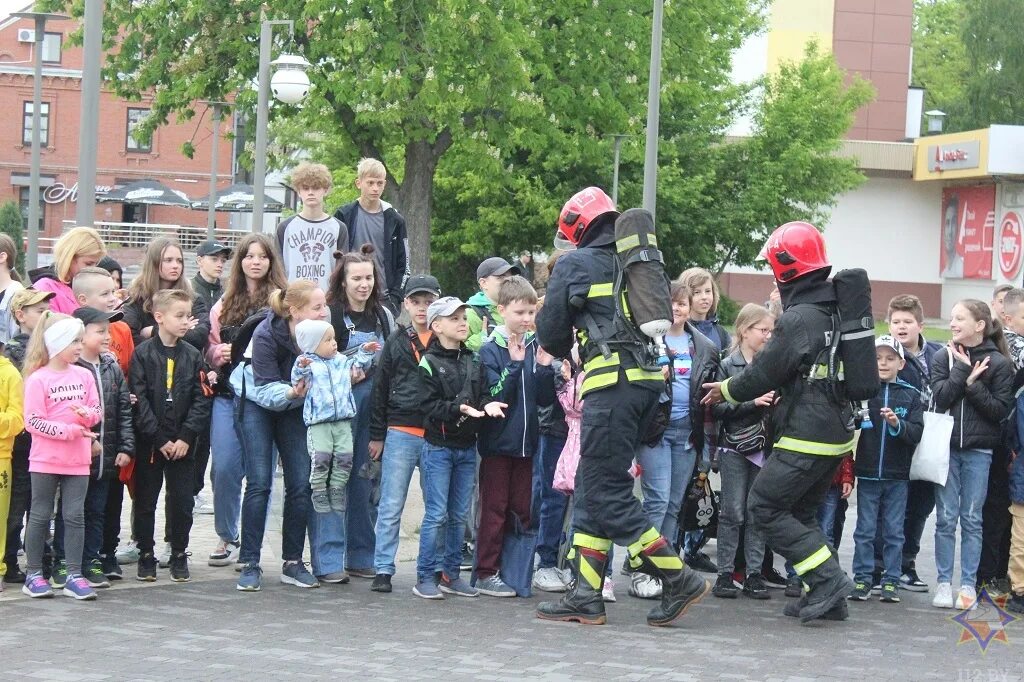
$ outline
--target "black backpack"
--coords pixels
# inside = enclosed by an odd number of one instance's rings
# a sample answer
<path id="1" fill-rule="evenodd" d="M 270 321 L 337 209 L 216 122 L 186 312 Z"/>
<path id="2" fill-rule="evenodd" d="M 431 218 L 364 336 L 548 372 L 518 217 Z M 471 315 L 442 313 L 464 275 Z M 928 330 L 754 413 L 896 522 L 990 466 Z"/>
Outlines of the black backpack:
<path id="1" fill-rule="evenodd" d="M 251 357 L 246 357 L 245 353 L 249 346 L 255 329 L 267 318 L 268 309 L 264 308 L 251 315 L 238 327 L 231 340 L 231 351 L 230 360 L 224 374 L 226 378 L 230 377 L 234 370 L 240 365 L 245 365 L 251 363 Z M 240 408 L 245 405 L 245 384 L 243 380 L 240 395 Z M 230 390 L 230 382 L 226 383 Z"/>

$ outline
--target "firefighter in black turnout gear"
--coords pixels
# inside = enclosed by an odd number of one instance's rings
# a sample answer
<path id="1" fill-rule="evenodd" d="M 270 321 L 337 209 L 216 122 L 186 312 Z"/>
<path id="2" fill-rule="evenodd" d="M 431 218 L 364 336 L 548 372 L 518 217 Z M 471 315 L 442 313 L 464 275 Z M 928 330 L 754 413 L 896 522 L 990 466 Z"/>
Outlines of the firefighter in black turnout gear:
<path id="1" fill-rule="evenodd" d="M 828 387 L 826 364 L 837 307 L 834 285 L 828 280 L 831 269 L 820 232 L 812 225 L 795 221 L 775 229 L 761 254 L 771 265 L 779 288 L 784 310 L 767 344 L 745 370 L 722 383 L 704 384 L 709 391 L 704 404 L 712 404 L 723 399 L 737 405 L 773 390 L 781 396 L 775 410 L 775 444 L 747 498 L 749 517 L 763 529 L 767 544 L 790 561 L 806 587 L 800 602 L 787 609 L 786 615 L 797 616 L 805 623 L 818 619 L 842 620 L 847 617 L 846 597 L 855 586 L 841 569 L 837 557 L 818 528 L 816 513 L 844 456 L 852 452 L 854 440 L 853 411 L 850 402 L 842 400 Z"/>
<path id="2" fill-rule="evenodd" d="M 710 584 L 684 565 L 673 545 L 652 526 L 633 493 L 634 482 L 628 471 L 646 427 L 654 415 L 664 381 L 653 352 L 624 327 L 632 323 L 617 316 L 613 293 L 616 270 L 615 205 L 601 189 L 591 187 L 574 195 L 562 208 L 555 247 L 572 249 L 560 257 L 550 277 L 543 307 L 537 319 L 537 334 L 543 348 L 557 357 L 569 357 L 575 333 L 586 376 L 581 387 L 583 406 L 580 459 L 576 479 L 574 531 L 569 555 L 574 578 L 573 585 L 560 601 L 540 603 L 537 613 L 539 618 L 602 625 L 606 620 L 602 591 L 609 551 L 615 542 L 626 547 L 634 565 L 660 579 L 663 585 L 662 602 L 649 613 L 647 623 L 659 627 L 673 622 L 710 590 Z"/>

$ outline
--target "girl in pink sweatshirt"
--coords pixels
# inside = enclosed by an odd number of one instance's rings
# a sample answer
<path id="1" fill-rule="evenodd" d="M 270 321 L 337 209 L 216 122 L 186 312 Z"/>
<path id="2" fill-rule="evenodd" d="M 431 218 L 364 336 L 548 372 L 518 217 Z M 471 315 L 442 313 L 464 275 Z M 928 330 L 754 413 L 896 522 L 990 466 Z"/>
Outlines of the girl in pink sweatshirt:
<path id="1" fill-rule="evenodd" d="M 58 487 L 61 493 L 67 563 L 67 581 L 56 585 L 66 595 L 81 601 L 95 599 L 95 593 L 81 573 L 81 559 L 84 541 L 84 508 L 91 458 L 97 454 L 93 447 L 96 435 L 90 428 L 100 422 L 101 411 L 96 383 L 92 373 L 74 364 L 81 355 L 84 328 L 81 321 L 67 315 L 46 312 L 34 331 L 27 346 L 24 368 L 25 382 L 24 412 L 26 429 L 32 436 L 29 464 L 32 487 L 32 500 L 25 540 L 28 579 L 21 590 L 32 598 L 54 596 L 50 583 L 42 574 L 42 557 L 45 539 Z"/>

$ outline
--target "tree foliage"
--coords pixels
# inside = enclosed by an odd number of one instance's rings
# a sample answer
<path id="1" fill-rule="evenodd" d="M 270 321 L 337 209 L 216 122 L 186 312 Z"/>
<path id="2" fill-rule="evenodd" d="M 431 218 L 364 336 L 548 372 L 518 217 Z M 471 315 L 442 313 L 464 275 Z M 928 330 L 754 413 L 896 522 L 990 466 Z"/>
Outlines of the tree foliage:
<path id="1" fill-rule="evenodd" d="M 24 240 L 23 217 L 16 201 L 7 201 L 0 205 L 0 233 L 8 235 L 14 242 L 16 246 L 17 256 L 15 267 L 18 272 L 25 272 L 24 267 Z"/>
<path id="2" fill-rule="evenodd" d="M 303 148 L 335 169 L 334 201 L 353 199 L 352 170 L 361 155 L 382 159 L 389 170 L 388 198 L 406 215 L 415 269 L 426 269 L 431 259 L 444 279 L 470 286 L 476 262 L 489 255 L 548 249 L 558 209 L 570 194 L 591 183 L 611 189 L 613 134 L 630 135 L 622 146 L 620 205 L 640 204 L 651 22 L 651 4 L 625 0 L 346 0 L 281 0 L 269 7 L 253 0 L 108 0 L 104 17 L 109 55 L 105 73 L 120 96 L 152 99 L 147 128 L 205 113 L 197 101 L 231 99 L 252 119 L 261 12 L 297 21 L 294 37 L 277 31 L 275 52 L 299 52 L 311 62 L 312 93 L 300 107 L 272 105 L 274 150 Z M 718 268 L 728 262 L 749 263 L 768 228 L 786 219 L 819 218 L 835 196 L 858 181 L 852 163 L 832 155 L 854 112 L 867 96 L 863 85 L 846 86 L 833 58 L 814 53 L 764 83 L 734 84 L 730 80 L 732 56 L 746 38 L 762 28 L 768 0 L 668 0 L 665 8 L 657 220 L 672 270 L 695 264 Z M 725 133 L 740 112 L 756 111 L 754 137 L 730 142 Z M 48 0 L 56 7 L 71 0 Z"/>

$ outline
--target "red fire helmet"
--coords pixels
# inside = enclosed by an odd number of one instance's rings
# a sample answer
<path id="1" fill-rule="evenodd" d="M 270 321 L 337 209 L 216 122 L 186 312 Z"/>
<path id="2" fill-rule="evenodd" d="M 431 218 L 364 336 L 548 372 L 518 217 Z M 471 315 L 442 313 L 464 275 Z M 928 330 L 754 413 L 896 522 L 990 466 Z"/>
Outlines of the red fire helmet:
<path id="1" fill-rule="evenodd" d="M 786 282 L 813 271 L 830 266 L 822 234 L 813 224 L 797 221 L 784 224 L 776 229 L 771 235 L 760 253 L 760 257 L 768 261 L 778 282 Z"/>
<path id="2" fill-rule="evenodd" d="M 589 187 L 578 192 L 566 202 L 561 210 L 554 242 L 555 247 L 564 250 L 570 250 L 576 247 L 589 227 L 597 218 L 606 213 L 613 212 L 617 214 L 616 208 L 610 197 L 602 189 L 595 187 Z"/>

